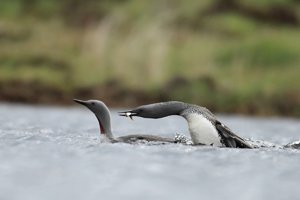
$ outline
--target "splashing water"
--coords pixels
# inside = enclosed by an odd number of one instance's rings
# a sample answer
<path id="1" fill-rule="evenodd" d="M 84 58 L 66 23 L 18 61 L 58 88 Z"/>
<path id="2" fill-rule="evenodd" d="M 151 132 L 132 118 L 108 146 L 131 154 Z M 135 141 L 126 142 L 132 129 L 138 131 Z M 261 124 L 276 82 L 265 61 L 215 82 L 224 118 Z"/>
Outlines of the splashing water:
<path id="1" fill-rule="evenodd" d="M 220 120 L 241 136 L 248 138 L 257 145 L 266 148 L 250 149 L 235 149 L 185 145 L 181 144 L 153 145 L 142 144 L 132 145 L 119 143 L 111 144 L 100 144 L 98 123 L 95 117 L 87 110 L 83 108 L 34 107 L 18 105 L 0 105 L 0 199 L 21 200 L 84 199 L 174 199 L 231 199 L 236 196 L 240 199 L 298 199 L 300 195 L 299 187 L 300 173 L 300 150 L 280 146 L 299 139 L 300 121 L 295 119 L 276 119 L 250 118 L 239 116 L 219 116 Z M 131 134 L 153 134 L 178 138 L 189 143 L 188 129 L 185 121 L 179 117 L 170 117 L 157 120 L 149 120 L 137 118 L 133 121 L 120 117 L 113 111 L 112 115 L 113 131 L 116 136 Z M 295 142 L 286 146 L 296 148 L 299 143 Z"/>

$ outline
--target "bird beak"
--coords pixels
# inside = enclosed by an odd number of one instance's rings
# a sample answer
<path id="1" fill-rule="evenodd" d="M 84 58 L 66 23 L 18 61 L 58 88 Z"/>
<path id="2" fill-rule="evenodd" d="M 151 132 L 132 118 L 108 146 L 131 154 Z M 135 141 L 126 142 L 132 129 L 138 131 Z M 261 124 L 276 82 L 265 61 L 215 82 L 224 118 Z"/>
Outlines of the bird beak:
<path id="1" fill-rule="evenodd" d="M 119 116 L 123 116 L 128 117 L 132 120 L 134 120 L 132 118 L 133 116 L 137 116 L 137 113 L 130 111 L 124 111 L 122 112 L 118 112 L 119 114 Z"/>
<path id="2" fill-rule="evenodd" d="M 74 99 L 72 100 L 74 101 L 85 106 L 87 106 L 87 102 L 82 100 Z"/>

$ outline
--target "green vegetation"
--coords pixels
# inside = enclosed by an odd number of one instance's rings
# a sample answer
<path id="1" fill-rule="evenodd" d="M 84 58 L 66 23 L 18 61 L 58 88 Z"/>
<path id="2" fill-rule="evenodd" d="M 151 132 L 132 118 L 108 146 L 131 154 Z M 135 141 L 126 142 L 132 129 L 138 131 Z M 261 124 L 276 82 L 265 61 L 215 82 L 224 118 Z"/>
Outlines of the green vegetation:
<path id="1" fill-rule="evenodd" d="M 17 101 L 37 103 L 66 103 L 73 97 L 104 99 L 109 105 L 124 106 L 162 100 L 180 100 L 204 105 L 218 112 L 236 112 L 267 115 L 272 114 L 280 114 L 300 116 L 300 2 L 296 0 L 204 0 L 200 1 L 188 0 L 155 0 L 151 1 L 135 0 L 109 0 L 95 1 L 71 0 L 62 1 L 56 0 L 2 0 L 0 8 L 0 99 L 8 101 Z"/>

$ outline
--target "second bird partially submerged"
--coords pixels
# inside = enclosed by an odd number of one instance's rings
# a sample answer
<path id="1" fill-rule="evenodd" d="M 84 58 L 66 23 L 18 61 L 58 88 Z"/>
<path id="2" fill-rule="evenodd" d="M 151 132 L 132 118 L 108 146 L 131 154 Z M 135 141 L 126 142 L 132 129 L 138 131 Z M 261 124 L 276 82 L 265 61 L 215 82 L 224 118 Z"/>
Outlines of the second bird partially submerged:
<path id="1" fill-rule="evenodd" d="M 208 145 L 220 147 L 245 148 L 254 148 L 242 138 L 238 136 L 234 133 L 226 126 L 219 121 L 217 119 L 208 109 L 199 106 L 176 101 L 171 101 L 169 102 L 155 103 L 138 107 L 132 110 L 122 112 L 118 113 L 122 116 L 131 117 L 136 116 L 146 118 L 161 118 L 173 115 L 178 115 L 184 117 L 187 121 L 189 127 L 189 131 L 194 145 Z"/>

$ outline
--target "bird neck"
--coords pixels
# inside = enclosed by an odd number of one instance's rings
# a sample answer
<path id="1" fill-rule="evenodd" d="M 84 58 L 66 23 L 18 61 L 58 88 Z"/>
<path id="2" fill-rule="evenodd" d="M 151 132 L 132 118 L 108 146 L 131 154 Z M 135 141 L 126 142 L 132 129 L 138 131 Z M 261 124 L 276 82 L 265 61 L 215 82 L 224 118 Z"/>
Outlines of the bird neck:
<path id="1" fill-rule="evenodd" d="M 109 113 L 108 114 L 104 116 L 100 116 L 97 114 L 95 114 L 97 118 L 99 124 L 100 134 L 100 135 L 105 137 L 109 139 L 110 140 L 114 140 L 114 138 L 113 134 L 111 130 L 111 121 Z"/>
<path id="2" fill-rule="evenodd" d="M 168 102 L 158 103 L 150 105 L 152 107 L 150 113 L 150 118 L 161 118 L 166 117 L 172 115 L 181 115 L 181 114 L 188 106 L 189 105 L 182 102 L 172 101 L 170 102 Z"/>

